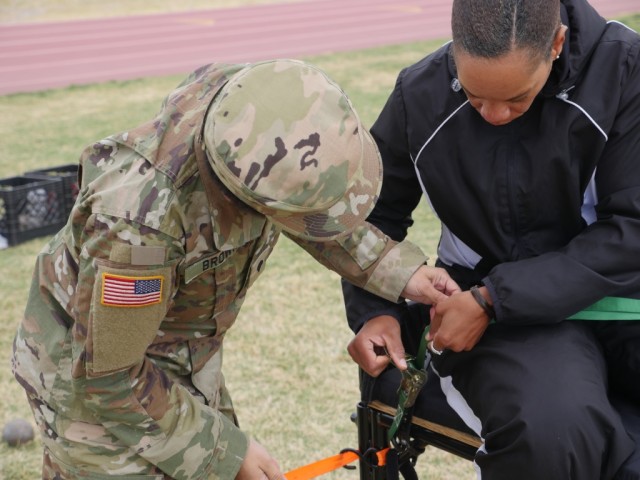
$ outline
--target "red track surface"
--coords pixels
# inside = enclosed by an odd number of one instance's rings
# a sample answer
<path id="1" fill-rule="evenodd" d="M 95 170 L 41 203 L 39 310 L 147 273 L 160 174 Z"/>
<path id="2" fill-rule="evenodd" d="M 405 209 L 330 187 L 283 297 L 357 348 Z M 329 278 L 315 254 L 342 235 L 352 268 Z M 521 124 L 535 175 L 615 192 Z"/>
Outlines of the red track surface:
<path id="1" fill-rule="evenodd" d="M 451 0 L 309 0 L 301 2 L 168 14 L 67 22 L 0 25 L 0 95 L 19 92 L 29 92 L 72 85 L 183 73 L 210 62 L 242 62 L 273 58 L 293 58 L 429 39 L 446 39 L 451 35 L 449 27 Z M 591 0 L 603 16 L 610 18 L 625 13 L 640 11 L 639 0 Z"/>

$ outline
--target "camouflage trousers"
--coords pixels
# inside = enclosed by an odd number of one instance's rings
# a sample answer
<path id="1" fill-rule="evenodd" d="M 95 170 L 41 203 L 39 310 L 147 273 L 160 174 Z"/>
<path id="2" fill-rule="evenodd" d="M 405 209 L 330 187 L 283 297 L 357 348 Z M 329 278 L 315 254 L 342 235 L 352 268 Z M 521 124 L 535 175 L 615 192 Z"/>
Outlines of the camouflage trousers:
<path id="1" fill-rule="evenodd" d="M 43 480 L 114 480 L 174 480 L 156 466 L 148 462 L 127 446 L 123 445 L 101 425 L 90 424 L 63 417 L 40 399 L 28 394 L 27 397 L 40 433 L 43 445 L 43 455 L 42 476 Z M 220 410 L 237 423 L 227 392 Z M 60 432 L 60 425 L 69 426 Z"/>
<path id="2" fill-rule="evenodd" d="M 168 480 L 172 477 L 165 476 L 155 465 L 151 468 L 150 473 L 139 474 L 112 475 L 104 473 L 95 473 L 83 468 L 77 468 L 66 465 L 63 462 L 52 456 L 51 452 L 45 447 L 43 455 L 43 463 L 42 476 L 43 480 L 91 479 L 94 480 L 108 479 L 131 480 Z M 151 471 L 160 472 L 154 474 Z"/>
<path id="3" fill-rule="evenodd" d="M 99 480 L 104 479 L 135 480 L 171 480 L 160 469 L 144 460 L 127 447 L 118 445 L 117 440 L 100 425 L 93 425 L 62 418 L 46 404 L 37 398 L 28 395 L 28 399 L 41 435 L 43 446 L 43 457 L 42 476 L 43 480 L 67 480 L 76 479 Z M 60 424 L 67 424 L 71 427 L 65 432 L 57 432 Z M 69 437 L 81 439 L 81 441 L 75 441 Z"/>

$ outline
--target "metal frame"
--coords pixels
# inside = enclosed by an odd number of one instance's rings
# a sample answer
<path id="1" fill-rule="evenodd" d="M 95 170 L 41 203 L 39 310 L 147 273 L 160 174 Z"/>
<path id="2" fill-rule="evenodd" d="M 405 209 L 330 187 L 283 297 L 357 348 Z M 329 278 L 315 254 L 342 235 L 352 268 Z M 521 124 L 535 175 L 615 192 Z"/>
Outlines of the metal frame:
<path id="1" fill-rule="evenodd" d="M 362 455 L 360 459 L 360 480 L 387 480 L 387 467 L 378 465 L 375 454 L 367 454 L 367 452 L 375 452 L 389 447 L 387 432 L 395 417 L 395 409 L 381 402 L 375 401 L 367 403 L 358 402 L 355 418 L 358 432 L 358 449 Z M 423 448 L 428 445 L 438 448 L 468 460 L 472 460 L 482 442 L 479 438 L 464 432 L 419 418 L 413 417 L 410 433 L 411 440 Z"/>

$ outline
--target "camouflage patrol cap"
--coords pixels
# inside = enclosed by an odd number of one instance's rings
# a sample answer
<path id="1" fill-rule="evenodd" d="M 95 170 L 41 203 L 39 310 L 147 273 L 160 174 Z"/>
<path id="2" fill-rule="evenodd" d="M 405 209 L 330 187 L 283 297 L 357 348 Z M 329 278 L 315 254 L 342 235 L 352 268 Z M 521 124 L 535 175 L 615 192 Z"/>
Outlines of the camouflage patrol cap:
<path id="1" fill-rule="evenodd" d="M 306 240 L 327 241 L 350 232 L 368 216 L 380 191 L 382 170 L 380 156 L 374 141 L 360 121 L 349 99 L 339 86 L 317 67 L 298 61 L 285 59 L 257 63 L 246 67 L 234 75 L 216 96 L 207 114 L 204 129 L 204 141 L 209 161 L 215 174 L 235 196 L 289 233 Z"/>

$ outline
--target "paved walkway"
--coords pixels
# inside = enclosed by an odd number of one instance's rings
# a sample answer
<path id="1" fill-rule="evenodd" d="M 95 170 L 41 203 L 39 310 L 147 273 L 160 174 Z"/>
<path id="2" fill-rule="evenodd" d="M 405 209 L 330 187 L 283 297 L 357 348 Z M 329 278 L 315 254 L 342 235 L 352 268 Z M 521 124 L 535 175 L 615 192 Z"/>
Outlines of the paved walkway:
<path id="1" fill-rule="evenodd" d="M 450 35 L 450 10 L 452 0 L 308 0 L 303 2 L 166 14 L 65 22 L 10 25 L 0 25 L 0 95 L 99 82 L 184 73 L 209 62 L 241 62 L 275 58 L 294 58 L 430 39 L 447 39 Z M 592 4 L 607 18 L 640 10 L 639 0 L 592 0 Z"/>

